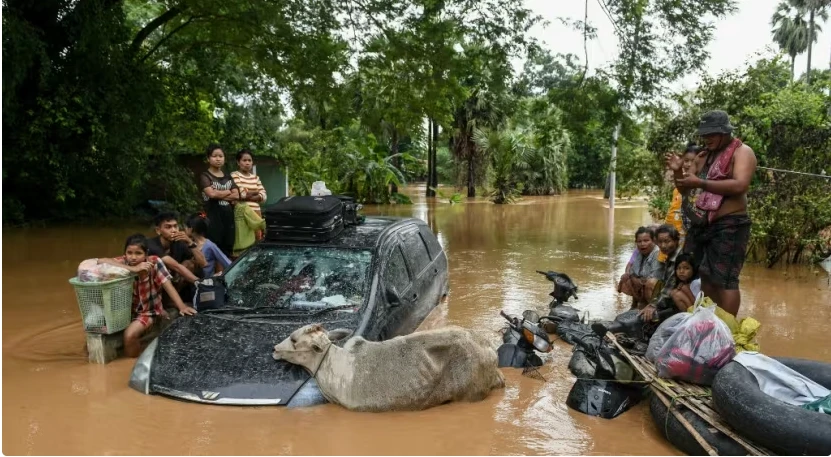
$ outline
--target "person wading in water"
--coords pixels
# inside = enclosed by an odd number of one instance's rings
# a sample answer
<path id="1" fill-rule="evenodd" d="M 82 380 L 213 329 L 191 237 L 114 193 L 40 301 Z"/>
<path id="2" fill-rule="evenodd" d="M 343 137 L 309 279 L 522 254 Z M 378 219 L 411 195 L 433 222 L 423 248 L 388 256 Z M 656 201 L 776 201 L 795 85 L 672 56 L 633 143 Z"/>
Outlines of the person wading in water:
<path id="1" fill-rule="evenodd" d="M 666 154 L 666 164 L 674 172 L 675 184 L 683 196 L 682 209 L 683 215 L 690 223 L 684 247 L 684 253 L 692 254 L 700 275 L 702 291 L 722 308 L 735 316 L 740 308 L 739 276 L 745 260 L 750 234 L 751 221 L 747 213 L 747 194 L 751 179 L 756 170 L 757 160 L 753 150 L 732 135 L 733 128 L 725 111 L 711 111 L 701 117 L 698 132 L 705 149 L 697 158 L 692 174 L 683 170 L 681 158 L 673 154 Z"/>

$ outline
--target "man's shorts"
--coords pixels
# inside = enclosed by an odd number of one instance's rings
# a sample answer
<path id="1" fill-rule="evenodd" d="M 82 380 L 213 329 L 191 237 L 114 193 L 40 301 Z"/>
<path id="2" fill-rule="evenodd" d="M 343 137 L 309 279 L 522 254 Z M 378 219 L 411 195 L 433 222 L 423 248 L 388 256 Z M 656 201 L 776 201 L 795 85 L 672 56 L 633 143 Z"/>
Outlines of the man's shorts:
<path id="1" fill-rule="evenodd" d="M 703 227 L 691 227 L 687 234 L 683 252 L 692 254 L 697 265 L 699 275 L 713 285 L 728 290 L 737 290 L 739 286 L 739 277 L 746 257 L 750 236 L 751 219 L 746 215 L 727 215 Z"/>

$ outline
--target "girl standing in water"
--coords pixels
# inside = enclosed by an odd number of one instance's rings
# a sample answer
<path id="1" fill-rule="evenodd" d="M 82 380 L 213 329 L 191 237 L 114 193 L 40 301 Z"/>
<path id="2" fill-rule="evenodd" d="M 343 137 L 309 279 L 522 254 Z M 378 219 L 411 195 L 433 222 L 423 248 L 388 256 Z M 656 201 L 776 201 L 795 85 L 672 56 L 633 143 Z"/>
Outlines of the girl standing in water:
<path id="1" fill-rule="evenodd" d="M 206 216 L 211 222 L 208 228 L 208 234 L 207 238 L 214 242 L 227 257 L 232 254 L 235 238 L 235 231 L 234 210 L 231 203 L 240 200 L 240 192 L 232 177 L 223 170 L 225 159 L 224 151 L 219 145 L 213 144 L 206 149 L 206 156 L 209 166 L 208 170 L 201 174 L 199 187 L 201 188 Z"/>
<path id="2" fill-rule="evenodd" d="M 259 177 L 253 171 L 253 155 L 249 149 L 242 149 L 237 153 L 236 160 L 237 158 L 238 171 L 234 171 L 231 175 L 235 183 L 240 188 L 240 200 L 246 202 L 249 207 L 260 217 L 262 217 L 261 206 L 266 200 L 267 196 L 266 191 Z M 262 240 L 262 230 L 256 231 L 256 240 Z"/>

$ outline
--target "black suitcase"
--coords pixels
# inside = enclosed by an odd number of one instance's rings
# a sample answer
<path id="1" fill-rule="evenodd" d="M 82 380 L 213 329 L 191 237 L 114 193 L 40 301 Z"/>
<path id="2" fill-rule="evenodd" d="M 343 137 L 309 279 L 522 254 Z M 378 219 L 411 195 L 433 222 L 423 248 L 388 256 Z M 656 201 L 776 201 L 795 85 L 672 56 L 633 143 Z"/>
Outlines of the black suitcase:
<path id="1" fill-rule="evenodd" d="M 292 196 L 282 198 L 277 202 L 264 208 L 263 215 L 266 221 L 266 239 L 274 241 L 288 240 L 297 241 L 327 241 L 338 235 L 344 227 L 343 215 L 344 205 L 340 198 L 333 196 Z"/>

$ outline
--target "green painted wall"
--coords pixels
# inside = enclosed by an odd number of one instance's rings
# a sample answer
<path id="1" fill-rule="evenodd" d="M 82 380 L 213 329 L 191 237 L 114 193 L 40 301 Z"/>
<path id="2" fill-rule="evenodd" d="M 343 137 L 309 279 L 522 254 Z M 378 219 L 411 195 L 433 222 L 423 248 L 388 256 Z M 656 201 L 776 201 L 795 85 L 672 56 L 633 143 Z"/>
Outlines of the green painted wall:
<path id="1" fill-rule="evenodd" d="M 267 200 L 264 204 L 269 205 L 288 195 L 288 170 L 282 167 L 275 161 L 259 160 L 255 168 L 255 173 L 259 176 L 262 183 L 265 188 L 267 195 Z"/>

